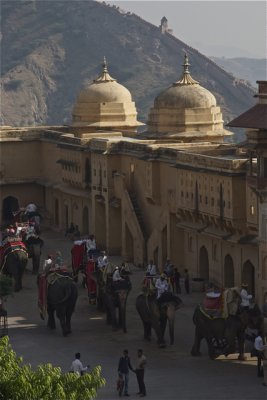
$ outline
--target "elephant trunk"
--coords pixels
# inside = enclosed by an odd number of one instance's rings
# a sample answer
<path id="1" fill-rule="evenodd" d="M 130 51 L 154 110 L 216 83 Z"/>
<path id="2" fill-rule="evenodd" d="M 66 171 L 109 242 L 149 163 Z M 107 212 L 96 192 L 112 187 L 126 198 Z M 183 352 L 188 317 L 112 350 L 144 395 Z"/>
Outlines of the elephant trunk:
<path id="1" fill-rule="evenodd" d="M 124 290 L 118 292 L 119 302 L 119 303 L 120 323 L 124 333 L 127 333 L 126 322 L 126 305 L 128 294 L 129 293 Z"/>
<path id="2" fill-rule="evenodd" d="M 169 328 L 170 344 L 172 345 L 174 342 L 174 333 L 175 317 L 175 313 L 176 309 L 174 305 L 170 304 L 168 307 L 167 312 L 167 316 L 169 324 Z"/>

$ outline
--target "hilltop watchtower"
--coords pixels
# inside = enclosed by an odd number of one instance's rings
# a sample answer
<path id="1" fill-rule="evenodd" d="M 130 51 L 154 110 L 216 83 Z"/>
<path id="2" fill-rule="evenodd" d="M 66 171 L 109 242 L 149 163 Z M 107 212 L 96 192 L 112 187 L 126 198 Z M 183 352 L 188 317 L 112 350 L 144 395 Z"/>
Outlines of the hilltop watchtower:
<path id="1" fill-rule="evenodd" d="M 168 25 L 168 21 L 166 17 L 165 16 L 161 19 L 161 23 L 159 27 L 161 31 L 161 33 L 168 33 L 173 34 L 173 30 L 171 29 L 169 29 Z"/>

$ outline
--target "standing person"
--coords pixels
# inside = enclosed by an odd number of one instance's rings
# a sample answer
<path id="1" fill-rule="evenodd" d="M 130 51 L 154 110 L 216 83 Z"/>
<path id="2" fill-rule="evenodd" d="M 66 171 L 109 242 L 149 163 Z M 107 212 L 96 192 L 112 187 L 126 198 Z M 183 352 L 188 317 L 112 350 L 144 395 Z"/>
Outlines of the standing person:
<path id="1" fill-rule="evenodd" d="M 119 358 L 118 372 L 119 376 L 120 376 L 123 378 L 124 382 L 124 396 L 129 396 L 128 390 L 129 374 L 129 369 L 133 371 L 134 371 L 130 361 L 130 359 L 128 355 L 128 351 L 127 349 L 123 351 L 123 356 Z"/>
<path id="2" fill-rule="evenodd" d="M 184 269 L 185 279 L 184 283 L 185 287 L 186 294 L 189 294 L 190 293 L 189 280 L 190 279 L 188 269 Z"/>
<path id="3" fill-rule="evenodd" d="M 75 354 L 75 359 L 72 363 L 70 369 L 71 372 L 78 373 L 82 376 L 84 372 L 89 371 L 87 370 L 91 367 L 89 365 L 85 367 L 83 367 L 83 365 L 81 361 L 80 360 L 81 355 L 79 352 Z"/>
<path id="4" fill-rule="evenodd" d="M 169 290 L 169 285 L 167 281 L 167 278 L 165 274 L 161 274 L 160 278 L 157 279 L 155 285 L 156 290 L 157 288 L 157 301 L 159 306 L 161 306 L 161 304 L 164 300 L 164 293 L 168 292 Z"/>
<path id="5" fill-rule="evenodd" d="M 249 308 L 250 300 L 251 300 L 253 296 L 249 294 L 248 294 L 247 290 L 248 286 L 248 284 L 244 283 L 241 284 L 241 289 L 240 293 L 241 299 L 240 308 L 243 310 L 247 310 L 248 312 Z"/>
<path id="6" fill-rule="evenodd" d="M 267 349 L 267 345 L 264 345 L 263 338 L 263 333 L 260 331 L 259 331 L 257 336 L 255 339 L 254 343 L 254 347 L 257 353 L 257 375 L 258 377 L 262 377 L 263 375 L 263 369 L 261 366 L 262 361 L 264 358 L 264 350 Z"/>
<path id="7" fill-rule="evenodd" d="M 146 396 L 146 389 L 144 381 L 144 376 L 145 368 L 147 361 L 146 357 L 144 356 L 143 351 L 142 349 L 139 349 L 137 353 L 137 366 L 135 372 L 136 372 L 137 380 L 139 387 L 139 392 L 136 394 L 139 394 L 139 397 L 143 397 Z"/>
<path id="8" fill-rule="evenodd" d="M 176 266 L 174 269 L 174 279 L 176 294 L 181 294 L 180 280 L 181 276 Z"/>

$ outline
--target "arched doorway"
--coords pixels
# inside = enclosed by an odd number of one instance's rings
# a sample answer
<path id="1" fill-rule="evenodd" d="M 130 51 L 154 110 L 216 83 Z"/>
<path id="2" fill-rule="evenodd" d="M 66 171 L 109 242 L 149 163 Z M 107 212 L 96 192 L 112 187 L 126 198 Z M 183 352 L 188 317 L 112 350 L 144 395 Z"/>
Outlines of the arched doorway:
<path id="1" fill-rule="evenodd" d="M 82 222 L 82 231 L 83 235 L 88 235 L 89 233 L 89 211 L 87 206 L 86 205 L 83 209 Z"/>
<path id="2" fill-rule="evenodd" d="M 3 198 L 2 207 L 2 221 L 5 223 L 9 223 L 13 221 L 13 212 L 19 210 L 19 203 L 17 198 L 12 196 L 9 196 L 4 199 Z"/>
<path id="3" fill-rule="evenodd" d="M 248 260 L 243 264 L 242 277 L 242 282 L 248 284 L 248 292 L 254 296 L 255 296 L 255 268 L 253 264 L 252 264 L 250 260 Z"/>
<path id="4" fill-rule="evenodd" d="M 208 252 L 205 246 L 203 246 L 200 248 L 199 257 L 199 277 L 204 279 L 208 281 L 209 279 L 209 261 Z"/>
<path id="5" fill-rule="evenodd" d="M 224 263 L 224 287 L 226 288 L 230 288 L 235 286 L 234 281 L 235 281 L 234 276 L 234 266 L 232 257 L 229 254 L 225 256 Z"/>

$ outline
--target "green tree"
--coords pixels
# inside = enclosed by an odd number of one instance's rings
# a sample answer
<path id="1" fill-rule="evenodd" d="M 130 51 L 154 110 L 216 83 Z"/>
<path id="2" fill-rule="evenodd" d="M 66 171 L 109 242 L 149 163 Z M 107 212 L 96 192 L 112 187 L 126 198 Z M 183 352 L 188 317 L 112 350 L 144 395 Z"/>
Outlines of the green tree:
<path id="1" fill-rule="evenodd" d="M 31 365 L 23 365 L 23 359 L 17 356 L 9 343 L 8 337 L 2 337 L 0 341 L 0 400 L 88 400 L 95 399 L 97 394 L 97 390 L 105 384 L 105 380 L 101 375 L 101 367 L 97 366 L 88 374 L 81 376 L 75 373 L 63 373 L 59 367 L 54 367 L 50 364 L 39 365 L 36 370 L 32 369 Z"/>

